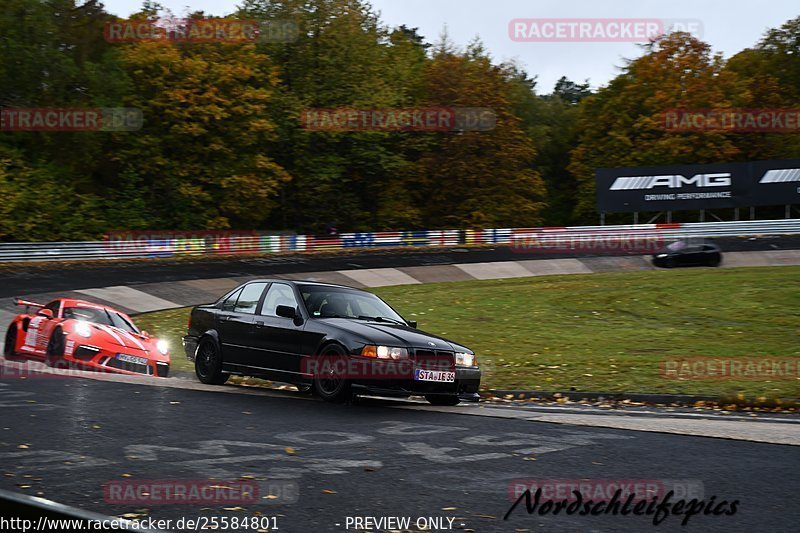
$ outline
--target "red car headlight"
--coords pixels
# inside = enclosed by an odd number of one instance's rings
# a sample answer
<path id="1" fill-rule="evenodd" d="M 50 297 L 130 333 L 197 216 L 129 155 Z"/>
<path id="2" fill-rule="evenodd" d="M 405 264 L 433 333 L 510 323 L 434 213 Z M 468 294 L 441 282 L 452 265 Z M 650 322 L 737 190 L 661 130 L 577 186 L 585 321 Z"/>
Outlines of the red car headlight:
<path id="1" fill-rule="evenodd" d="M 169 347 L 167 342 L 164 340 L 158 340 L 156 343 L 157 350 L 163 355 L 167 355 L 169 351 Z"/>
<path id="2" fill-rule="evenodd" d="M 91 337 L 92 333 L 90 323 L 83 321 L 77 321 L 75 324 L 75 332 L 82 337 L 87 338 Z"/>

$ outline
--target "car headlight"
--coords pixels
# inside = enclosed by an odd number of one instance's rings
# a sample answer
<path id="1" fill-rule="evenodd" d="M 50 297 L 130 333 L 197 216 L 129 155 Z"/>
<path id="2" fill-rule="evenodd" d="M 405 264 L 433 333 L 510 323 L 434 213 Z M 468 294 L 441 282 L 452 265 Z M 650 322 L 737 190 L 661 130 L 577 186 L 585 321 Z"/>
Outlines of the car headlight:
<path id="1" fill-rule="evenodd" d="M 669 255 L 661 253 L 663 254 L 659 254 L 655 257 L 658 258 L 665 258 Z"/>
<path id="2" fill-rule="evenodd" d="M 455 361 L 457 366 L 461 366 L 468 367 L 478 366 L 478 362 L 476 356 L 473 354 L 462 352 L 455 352 Z"/>
<path id="3" fill-rule="evenodd" d="M 167 342 L 163 340 L 159 340 L 156 342 L 156 346 L 159 352 L 163 355 L 167 355 L 169 350 L 169 347 Z"/>
<path id="4" fill-rule="evenodd" d="M 91 327 L 89 323 L 85 321 L 77 321 L 75 324 L 75 333 L 85 338 L 89 338 L 92 334 Z"/>
<path id="5" fill-rule="evenodd" d="M 360 356 L 391 360 L 401 360 L 409 358 L 408 350 L 406 348 L 398 347 L 367 345 L 362 350 Z"/>

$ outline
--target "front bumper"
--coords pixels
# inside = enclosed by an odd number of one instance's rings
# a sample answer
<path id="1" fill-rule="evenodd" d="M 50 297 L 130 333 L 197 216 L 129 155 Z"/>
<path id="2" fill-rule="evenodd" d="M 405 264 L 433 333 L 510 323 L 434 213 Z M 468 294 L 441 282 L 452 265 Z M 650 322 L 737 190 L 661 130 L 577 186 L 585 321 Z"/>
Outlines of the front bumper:
<path id="1" fill-rule="evenodd" d="M 455 371 L 455 382 L 444 382 L 416 381 L 412 379 L 354 379 L 351 384 L 355 392 L 389 396 L 404 397 L 413 395 L 426 396 L 451 396 L 456 395 L 467 401 L 478 401 L 478 392 L 480 388 L 481 372 L 480 367 L 470 368 L 457 367 Z"/>
<path id="2" fill-rule="evenodd" d="M 68 340 L 64 356 L 64 361 L 79 368 L 111 373 L 158 377 L 168 377 L 170 365 L 168 361 L 164 361 L 150 357 L 146 352 L 130 348 L 124 349 L 120 348 L 120 353 L 88 344 L 72 344 Z M 117 357 L 122 353 L 141 359 L 143 363 L 126 361 Z"/>
<path id="3" fill-rule="evenodd" d="M 186 356 L 189 361 L 194 362 L 195 360 L 198 343 L 198 338 L 193 336 L 184 336 L 182 339 L 182 343 Z"/>

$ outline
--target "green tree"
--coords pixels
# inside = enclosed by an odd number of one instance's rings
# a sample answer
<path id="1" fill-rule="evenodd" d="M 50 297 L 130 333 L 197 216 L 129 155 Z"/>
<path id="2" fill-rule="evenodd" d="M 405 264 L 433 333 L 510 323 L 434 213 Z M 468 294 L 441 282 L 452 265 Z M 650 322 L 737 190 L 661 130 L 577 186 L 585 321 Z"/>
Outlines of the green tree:
<path id="1" fill-rule="evenodd" d="M 256 51 L 255 45 L 238 43 L 182 44 L 141 42 L 125 46 L 120 59 L 135 89 L 126 99 L 126 105 L 143 110 L 145 122 L 143 130 L 125 138 L 115 161 L 141 179 L 141 188 L 156 223 L 168 228 L 195 229 L 256 228 L 268 218 L 281 188 L 291 177 L 261 149 L 273 139 L 275 126 L 268 116 L 268 108 L 278 82 L 278 73 L 267 56 Z"/>
<path id="2" fill-rule="evenodd" d="M 282 195 L 282 214 L 280 224 L 293 228 L 313 231 L 322 229 L 327 222 L 336 221 L 339 227 L 365 230 L 396 227 L 412 223 L 416 219 L 408 209 L 383 208 L 404 197 L 398 184 L 407 166 L 404 150 L 405 136 L 399 133 L 357 132 L 314 132 L 303 129 L 299 120 L 302 109 L 339 108 L 378 109 L 408 106 L 414 104 L 425 59 L 424 44 L 415 31 L 406 28 L 392 31 L 383 26 L 369 4 L 360 0 L 247 0 L 240 15 L 279 24 L 287 20 L 295 21 L 300 31 L 297 38 L 285 43 L 266 43 L 261 46 L 281 70 L 280 99 L 272 114 L 280 132 L 277 141 L 266 147 L 295 178 Z"/>
<path id="3" fill-rule="evenodd" d="M 800 17 L 789 21 L 777 29 L 770 29 L 756 46 L 734 55 L 726 64 L 725 70 L 737 75 L 743 88 L 744 98 L 741 103 L 742 107 L 754 109 L 797 109 L 800 104 Z M 794 158 L 800 156 L 800 136 L 795 132 L 746 132 L 735 136 L 734 141 L 745 159 L 752 160 Z"/>
<path id="4" fill-rule="evenodd" d="M 698 109 L 732 107 L 743 100 L 742 89 L 735 74 L 724 69 L 724 61 L 720 55 L 712 56 L 709 45 L 683 33 L 674 33 L 644 47 L 646 53 L 626 66 L 622 73 L 595 94 L 581 101 L 578 128 L 580 132 L 578 143 L 572 153 L 569 169 L 577 178 L 579 186 L 574 215 L 576 221 L 582 223 L 596 223 L 595 192 L 595 169 L 603 167 L 640 166 L 698 163 L 715 163 L 736 160 L 741 154 L 730 132 L 708 131 L 690 133 L 666 131 L 663 113 L 675 108 Z"/>
<path id="5" fill-rule="evenodd" d="M 436 48 L 425 74 L 426 103 L 431 106 L 463 108 L 474 107 L 490 108 L 496 116 L 496 126 L 488 131 L 470 131 L 428 135 L 433 137 L 431 146 L 418 157 L 416 172 L 416 193 L 423 208 L 423 217 L 429 227 L 493 227 L 534 225 L 540 223 L 545 193 L 544 184 L 532 165 L 536 154 L 534 144 L 522 129 L 520 120 L 513 112 L 511 79 L 514 73 L 503 67 L 494 65 L 479 42 L 474 42 L 464 53 L 456 52 L 445 38 Z"/>

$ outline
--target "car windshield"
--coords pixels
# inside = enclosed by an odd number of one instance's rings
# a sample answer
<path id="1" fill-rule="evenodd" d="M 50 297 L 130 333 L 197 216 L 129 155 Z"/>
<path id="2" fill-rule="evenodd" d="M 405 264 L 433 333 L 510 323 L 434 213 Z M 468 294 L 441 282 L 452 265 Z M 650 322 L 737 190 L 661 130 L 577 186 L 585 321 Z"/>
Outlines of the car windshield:
<path id="1" fill-rule="evenodd" d="M 674 252 L 684 250 L 688 246 L 686 242 L 682 241 L 676 241 L 678 242 L 674 242 L 667 246 L 667 249 Z"/>
<path id="2" fill-rule="evenodd" d="M 375 295 L 361 291 L 344 288 L 327 286 L 301 285 L 300 291 L 309 314 L 313 317 L 327 318 L 338 317 L 373 319 L 381 321 L 395 322 L 405 324 L 404 319 L 388 305 Z"/>
<path id="3" fill-rule="evenodd" d="M 84 307 L 65 307 L 63 315 L 65 319 L 70 319 L 83 320 L 91 323 L 103 325 L 113 326 L 132 333 L 138 333 L 137 329 L 129 320 L 117 313 L 102 308 Z"/>

